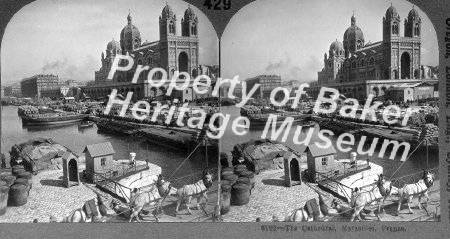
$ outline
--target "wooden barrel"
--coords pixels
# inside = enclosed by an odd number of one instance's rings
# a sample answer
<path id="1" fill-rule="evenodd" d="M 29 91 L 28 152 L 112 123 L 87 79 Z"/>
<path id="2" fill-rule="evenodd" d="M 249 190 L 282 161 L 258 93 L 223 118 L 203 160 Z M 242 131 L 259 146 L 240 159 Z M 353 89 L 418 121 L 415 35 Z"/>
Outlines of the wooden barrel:
<path id="1" fill-rule="evenodd" d="M 12 184 L 13 184 L 16 179 L 16 177 L 11 175 L 12 176 L 7 176 L 2 179 L 2 180 L 6 182 L 9 188 Z"/>
<path id="2" fill-rule="evenodd" d="M 235 170 L 231 167 L 224 167 L 224 169 L 223 167 L 221 171 L 224 172 L 229 171 L 233 172 Z"/>
<path id="3" fill-rule="evenodd" d="M 229 181 L 230 185 L 236 184 L 235 183 L 238 178 L 238 176 L 234 174 L 230 174 L 232 175 L 227 175 L 222 178 L 222 180 L 224 180 Z"/>
<path id="4" fill-rule="evenodd" d="M 250 171 L 247 170 L 247 171 L 242 172 L 240 176 L 241 177 L 245 177 L 249 179 L 251 183 L 251 188 L 253 188 L 255 184 L 255 180 L 254 173 Z"/>
<path id="5" fill-rule="evenodd" d="M 9 188 L 8 186 L 0 186 L 0 216 L 4 215 L 6 213 L 7 209 L 8 196 Z"/>
<path id="6" fill-rule="evenodd" d="M 221 187 L 222 191 L 221 198 L 222 196 L 221 205 L 221 215 L 223 215 L 229 212 L 230 208 L 230 197 L 231 185 L 222 185 Z"/>
<path id="7" fill-rule="evenodd" d="M 223 178 L 230 175 L 234 175 L 233 171 L 225 171 L 221 173 L 221 179 L 225 179 Z"/>
<path id="8" fill-rule="evenodd" d="M 235 169 L 234 173 L 239 176 L 241 176 L 242 173 L 248 170 L 243 168 L 242 168 L 239 168 Z"/>
<path id="9" fill-rule="evenodd" d="M 240 206 L 245 205 L 249 202 L 250 198 L 250 194 L 248 185 L 247 184 L 239 183 L 238 184 L 234 184 L 232 187 L 231 192 L 230 204 L 233 205 Z"/>
<path id="10" fill-rule="evenodd" d="M 11 168 L 14 169 L 25 169 L 24 166 L 25 165 L 22 165 L 18 164 L 20 165 L 15 165 Z"/>
<path id="11" fill-rule="evenodd" d="M 225 180 L 221 180 L 220 184 L 221 182 L 221 186 L 227 185 L 231 185 L 230 182 L 231 181 Z"/>
<path id="12" fill-rule="evenodd" d="M 32 174 L 31 172 L 23 171 L 25 172 L 20 172 L 17 174 L 17 178 L 21 178 L 30 179 L 32 178 Z"/>
<path id="13" fill-rule="evenodd" d="M 27 188 L 28 196 L 29 194 L 29 192 L 31 188 L 31 184 L 29 180 L 25 178 L 19 178 L 15 180 L 14 183 L 15 184 L 21 184 L 26 186 Z"/>
<path id="14" fill-rule="evenodd" d="M 249 178 L 243 177 L 239 177 L 236 182 L 236 184 L 243 183 L 243 184 L 247 184 L 250 190 L 251 186 L 251 183 Z"/>
<path id="15" fill-rule="evenodd" d="M 12 173 L 15 177 L 16 176 L 20 173 L 22 172 L 26 172 L 24 168 L 14 168 L 12 169 Z"/>
<path id="16" fill-rule="evenodd" d="M 234 166 L 234 170 L 236 171 L 238 169 L 245 169 L 246 170 L 247 169 L 246 165 L 242 164 L 238 164 Z"/>
<path id="17" fill-rule="evenodd" d="M 8 199 L 8 206 L 22 206 L 26 204 L 27 203 L 28 193 L 27 188 L 25 185 L 19 184 L 13 184 L 10 188 Z"/>
<path id="18" fill-rule="evenodd" d="M 7 176 L 12 176 L 12 172 L 8 171 L 1 171 L 0 174 L 0 179 L 2 179 Z"/>

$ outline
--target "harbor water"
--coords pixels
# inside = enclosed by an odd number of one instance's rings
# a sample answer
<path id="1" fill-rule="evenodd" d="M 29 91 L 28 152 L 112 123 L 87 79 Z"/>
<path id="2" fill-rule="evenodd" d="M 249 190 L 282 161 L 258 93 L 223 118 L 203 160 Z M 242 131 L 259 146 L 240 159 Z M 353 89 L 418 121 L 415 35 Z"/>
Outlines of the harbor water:
<path id="1" fill-rule="evenodd" d="M 365 159 L 369 158 L 370 161 L 383 167 L 385 175 L 390 177 L 403 162 L 403 164 L 395 174 L 394 177 L 398 177 L 419 172 L 427 168 L 427 157 L 425 148 L 415 151 L 407 161 L 405 162 L 400 161 L 402 152 L 400 149 L 396 154 L 396 156 L 393 160 L 389 159 L 391 153 L 388 149 L 384 154 L 383 157 L 379 157 L 379 151 L 381 147 L 379 144 L 371 158 L 366 155 L 357 157 L 357 159 Z M 220 111 L 224 114 L 228 114 L 231 116 L 225 133 L 220 143 L 221 152 L 225 152 L 230 156 L 234 145 L 237 143 L 243 143 L 253 139 L 260 139 L 264 129 L 264 126 L 256 129 L 251 128 L 248 133 L 242 136 L 236 136 L 232 131 L 231 125 L 234 119 L 240 115 L 240 109 L 234 106 L 229 106 L 227 107 L 222 107 Z M 345 148 L 350 147 L 353 149 L 349 152 L 340 152 L 336 146 L 337 138 L 340 134 L 336 134 L 329 137 L 337 153 L 336 159 L 350 159 L 350 152 L 356 152 L 359 143 L 359 139 L 357 136 L 354 145 L 342 146 Z M 293 139 L 296 128 L 295 123 L 289 132 L 285 144 L 295 150 L 301 153 L 305 150 L 306 146 L 302 144 L 298 145 L 293 142 Z M 438 152 L 429 151 L 428 160 L 428 168 L 433 168 L 438 167 L 439 163 Z M 314 127 L 310 143 L 318 142 L 324 144 L 323 140 L 318 137 L 318 132 L 320 131 L 319 124 Z M 303 127 L 299 139 L 300 142 L 305 139 L 309 131 L 309 127 Z M 280 141 L 283 134 L 281 134 L 277 140 Z M 365 152 L 370 146 L 369 144 L 364 149 Z M 415 149 L 411 146 L 410 153 Z M 268 133 L 268 138 L 270 138 L 270 129 Z M 372 141 L 366 140 L 370 143 Z"/>
<path id="2" fill-rule="evenodd" d="M 22 124 L 22 120 L 17 113 L 18 106 L 3 106 L 1 112 L 1 152 L 7 156 L 7 165 L 9 165 L 9 152 L 14 144 L 19 144 L 37 137 L 51 138 L 61 144 L 80 154 L 82 153 L 86 145 L 106 142 L 110 142 L 114 148 L 115 152 L 114 159 L 128 159 L 130 152 L 136 152 L 136 160 L 143 160 L 148 159 L 148 162 L 161 166 L 163 175 L 169 176 L 184 160 L 188 156 L 187 152 L 182 152 L 147 143 L 146 139 L 98 132 L 96 125 L 90 128 L 78 129 L 78 123 L 72 123 L 61 125 L 37 126 L 27 126 Z M 218 166 L 212 159 L 207 164 L 204 155 L 194 154 L 190 159 L 186 160 L 180 168 L 172 178 L 198 173 L 207 167 L 212 168 Z"/>
<path id="3" fill-rule="evenodd" d="M 76 123 L 64 125 L 40 126 L 24 126 L 21 119 L 17 114 L 17 106 L 3 106 L 1 113 L 1 151 L 7 155 L 7 163 L 9 159 L 9 152 L 14 144 L 18 144 L 37 137 L 51 138 L 76 152 L 81 153 L 86 145 L 110 141 L 116 153 L 114 159 L 127 159 L 130 152 L 136 152 L 136 160 L 146 160 L 161 167 L 164 175 L 170 175 L 183 161 L 187 156 L 187 152 L 181 152 L 171 148 L 167 148 L 147 143 L 145 139 L 99 132 L 96 127 L 79 129 Z M 385 175 L 389 176 L 403 163 L 400 169 L 395 173 L 395 177 L 419 172 L 427 167 L 427 160 L 426 149 L 416 150 L 405 163 L 400 161 L 401 151 L 397 152 L 394 160 L 389 159 L 390 151 L 386 151 L 383 157 L 379 157 L 380 145 L 371 157 L 363 156 L 358 156 L 358 159 L 367 159 L 383 167 Z M 221 113 L 231 115 L 226 131 L 220 142 L 220 152 L 226 152 L 230 157 L 234 144 L 243 143 L 253 139 L 260 139 L 264 128 L 250 129 L 248 133 L 242 136 L 238 136 L 233 133 L 231 127 L 233 120 L 240 115 L 239 108 L 233 106 L 221 107 Z M 208 164 L 203 155 L 195 154 L 186 161 L 173 177 L 183 176 L 200 172 L 204 169 L 217 167 L 215 160 L 209 160 Z M 350 152 L 355 152 L 359 143 L 358 137 L 353 146 L 345 146 L 353 149 L 349 152 L 340 152 L 336 146 L 338 134 L 330 137 L 337 152 L 337 159 L 350 158 Z M 296 126 L 294 125 L 288 134 L 286 145 L 301 153 L 307 148 L 304 144 L 297 145 L 293 142 Z M 437 151 L 429 151 L 428 160 L 428 168 L 436 168 L 439 164 Z M 317 142 L 324 143 L 318 138 L 319 127 L 316 123 L 310 143 Z M 310 128 L 302 128 L 299 140 L 305 139 Z M 368 150 L 369 145 L 363 149 Z M 411 147 L 411 153 L 415 148 Z"/>

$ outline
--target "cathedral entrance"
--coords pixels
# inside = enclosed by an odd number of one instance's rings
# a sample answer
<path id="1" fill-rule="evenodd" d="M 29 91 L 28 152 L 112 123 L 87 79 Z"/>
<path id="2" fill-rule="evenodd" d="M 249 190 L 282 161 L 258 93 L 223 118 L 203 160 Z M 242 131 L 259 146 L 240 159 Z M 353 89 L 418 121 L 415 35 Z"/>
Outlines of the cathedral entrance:
<path id="1" fill-rule="evenodd" d="M 404 52 L 401 56 L 401 79 L 409 79 L 411 78 L 410 73 L 410 62 L 411 60 L 409 54 L 406 52 Z"/>
<path id="2" fill-rule="evenodd" d="M 185 72 L 189 73 L 188 68 L 188 56 L 185 52 L 181 52 L 179 55 L 178 60 L 178 68 L 179 72 Z M 180 79 L 183 79 L 183 76 L 180 76 Z"/>

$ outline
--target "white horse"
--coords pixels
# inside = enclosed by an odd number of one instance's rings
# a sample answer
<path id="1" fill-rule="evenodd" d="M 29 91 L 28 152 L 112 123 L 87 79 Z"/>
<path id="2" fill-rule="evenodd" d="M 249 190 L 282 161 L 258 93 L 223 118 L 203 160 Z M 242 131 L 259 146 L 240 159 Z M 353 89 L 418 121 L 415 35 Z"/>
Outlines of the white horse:
<path id="1" fill-rule="evenodd" d="M 399 199 L 398 203 L 397 214 L 398 214 L 401 208 L 402 201 L 405 199 L 408 199 L 407 204 L 410 213 L 413 214 L 413 212 L 409 204 L 412 203 L 412 200 L 414 196 L 418 195 L 418 206 L 419 210 L 422 208 L 420 203 L 422 196 L 425 196 L 427 200 L 425 207 L 425 211 L 428 204 L 429 198 L 428 193 L 429 187 L 433 186 L 434 180 L 434 174 L 430 173 L 427 171 L 423 170 L 424 172 L 422 179 L 420 179 L 417 183 L 413 184 L 408 184 L 404 185 L 400 190 L 399 188 Z"/>
<path id="2" fill-rule="evenodd" d="M 101 197 L 97 193 L 97 199 L 93 199 L 86 202 L 83 207 L 77 209 L 73 211 L 67 215 L 63 217 L 58 217 L 50 216 L 50 222 L 59 222 L 72 223 L 83 222 L 81 223 L 90 222 L 100 222 L 104 221 L 106 217 L 112 216 L 116 213 L 113 210 L 107 207 L 104 203 Z M 112 203 L 114 201 L 111 201 L 111 205 Z"/>
<path id="3" fill-rule="evenodd" d="M 129 220 L 130 223 L 135 217 L 138 222 L 141 222 L 138 215 L 141 210 L 146 206 L 151 206 L 156 205 L 156 214 L 163 212 L 162 208 L 162 204 L 166 197 L 167 196 L 176 193 L 176 189 L 171 187 L 170 182 L 166 182 L 163 180 L 161 175 L 159 175 L 155 187 L 150 190 L 150 191 L 139 193 L 136 188 L 133 191 L 130 196 L 130 204 L 131 212 Z M 159 220 L 157 216 L 158 215 L 154 215 L 158 223 Z"/>
<path id="4" fill-rule="evenodd" d="M 310 200 L 306 202 L 304 207 L 297 209 L 293 210 L 290 214 L 285 217 L 284 222 L 300 222 L 315 221 L 319 221 L 323 218 L 335 214 L 337 215 L 337 211 L 335 209 L 336 204 L 336 199 L 330 195 L 326 195 L 326 200 L 324 200 L 324 196 L 319 192 L 319 197 Z M 278 221 L 275 216 L 273 216 L 273 221 Z"/>
<path id="5" fill-rule="evenodd" d="M 178 213 L 179 206 L 183 200 L 185 203 L 187 210 L 189 214 L 193 214 L 192 213 L 189 207 L 192 197 L 197 197 L 197 209 L 200 209 L 199 202 L 200 198 L 205 198 L 207 204 L 208 200 L 207 191 L 212 185 L 213 179 L 212 175 L 207 172 L 204 172 L 203 175 L 202 179 L 198 181 L 199 182 L 193 184 L 185 185 L 177 190 L 177 194 L 178 198 L 175 214 L 176 216 Z"/>
<path id="6" fill-rule="evenodd" d="M 385 200 L 391 193 L 392 185 L 391 181 L 385 181 L 382 174 L 380 174 L 378 179 L 377 186 L 368 191 L 357 193 L 352 194 L 352 199 L 350 205 L 354 210 L 350 221 L 352 221 L 356 218 L 361 219 L 360 216 L 361 211 L 365 208 L 365 206 L 369 204 L 374 202 L 378 202 L 378 212 L 376 215 L 379 221 L 380 219 L 379 215 L 383 209 L 383 205 Z"/>

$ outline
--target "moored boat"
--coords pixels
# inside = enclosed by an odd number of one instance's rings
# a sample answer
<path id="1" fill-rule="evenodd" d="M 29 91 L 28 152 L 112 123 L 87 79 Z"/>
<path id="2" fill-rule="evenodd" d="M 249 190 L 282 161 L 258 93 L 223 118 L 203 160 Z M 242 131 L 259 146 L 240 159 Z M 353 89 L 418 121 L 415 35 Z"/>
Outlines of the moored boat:
<path id="1" fill-rule="evenodd" d="M 61 124 L 81 121 L 87 118 L 88 116 L 87 114 L 67 113 L 48 113 L 46 114 L 38 114 L 26 115 L 22 117 L 22 121 L 24 124 L 31 125 L 40 125 Z"/>
<path id="2" fill-rule="evenodd" d="M 80 128 L 86 128 L 93 127 L 94 123 L 95 122 L 89 121 L 85 121 L 81 122 L 78 126 Z"/>

